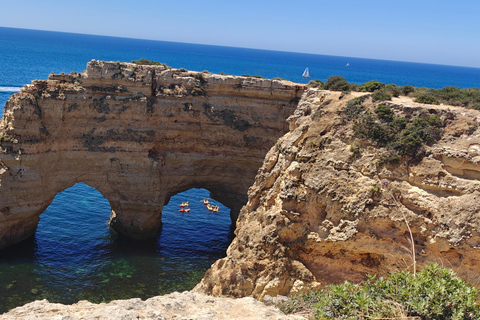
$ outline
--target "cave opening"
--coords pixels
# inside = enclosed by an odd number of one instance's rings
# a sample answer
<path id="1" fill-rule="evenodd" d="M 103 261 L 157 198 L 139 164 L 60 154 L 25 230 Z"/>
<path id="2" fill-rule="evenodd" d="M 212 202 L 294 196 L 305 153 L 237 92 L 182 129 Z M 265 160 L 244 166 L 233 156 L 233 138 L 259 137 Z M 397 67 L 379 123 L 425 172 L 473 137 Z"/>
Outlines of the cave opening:
<path id="1" fill-rule="evenodd" d="M 79 183 L 57 194 L 51 204 L 41 215 L 35 236 L 31 239 L 1 252 L 0 257 L 0 281 L 8 292 L 0 295 L 0 313 L 34 300 L 45 299 L 54 302 L 70 304 L 84 299 L 95 303 L 138 297 L 144 299 L 176 291 L 191 290 L 201 279 L 213 262 L 225 256 L 227 248 L 234 236 L 229 208 L 210 198 L 210 192 L 205 189 L 191 189 L 172 196 L 162 211 L 162 229 L 157 239 L 135 240 L 123 237 L 111 230 L 108 223 L 111 209 L 109 201 L 97 190 L 83 183 Z M 209 211 L 202 201 L 206 197 L 211 204 L 220 206 L 218 212 Z M 190 212 L 180 212 L 180 203 L 189 201 Z"/>

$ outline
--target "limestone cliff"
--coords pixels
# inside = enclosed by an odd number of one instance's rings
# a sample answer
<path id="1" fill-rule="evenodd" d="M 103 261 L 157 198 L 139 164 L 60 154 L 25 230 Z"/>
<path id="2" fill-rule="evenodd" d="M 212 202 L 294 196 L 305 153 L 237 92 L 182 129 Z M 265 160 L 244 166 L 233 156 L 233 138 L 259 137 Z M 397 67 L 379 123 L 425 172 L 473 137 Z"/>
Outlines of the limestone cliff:
<path id="1" fill-rule="evenodd" d="M 233 221 L 242 206 L 237 222 L 236 237 L 227 251 L 227 257 L 215 262 L 195 290 L 214 295 L 263 297 L 267 295 L 287 294 L 345 280 L 360 281 L 369 273 L 383 274 L 413 268 L 409 226 L 412 230 L 417 268 L 432 262 L 452 268 L 463 278 L 480 287 L 478 272 L 480 260 L 480 112 L 455 107 L 418 105 L 404 98 L 386 102 L 396 115 L 410 119 L 422 114 L 437 115 L 443 125 L 438 139 L 423 147 L 417 161 L 405 156 L 396 164 L 379 165 L 379 161 L 386 148 L 354 136 L 353 121 L 347 121 L 342 111 L 355 96 L 312 89 L 291 82 L 219 75 L 170 69 L 163 66 L 139 66 L 135 64 L 91 61 L 84 73 L 68 75 L 50 75 L 49 80 L 35 81 L 10 98 L 0 125 L 0 248 L 22 240 L 34 233 L 39 217 L 57 193 L 78 182 L 84 182 L 97 189 L 109 200 L 112 210 L 111 225 L 117 231 L 133 237 L 155 236 L 161 224 L 161 209 L 172 195 L 193 187 L 203 187 L 212 191 L 212 196 L 232 208 Z M 363 102 L 370 111 L 378 105 L 368 98 Z"/>
<path id="2" fill-rule="evenodd" d="M 290 132 L 283 136 L 268 153 L 248 194 L 248 202 L 241 211 L 237 224 L 236 237 L 227 252 L 227 257 L 218 261 L 212 266 L 196 289 L 213 295 L 244 296 L 251 295 L 260 299 L 265 295 L 287 294 L 345 280 L 356 282 L 366 279 L 365 274 L 385 274 L 401 270 L 412 270 L 412 253 L 409 233 L 405 218 L 412 230 L 417 268 L 433 262 L 451 268 L 464 279 L 479 287 L 480 246 L 480 115 L 478 111 L 452 107 L 420 105 L 399 97 L 387 103 L 397 116 L 411 119 L 418 115 L 437 115 L 442 122 L 441 139 L 423 147 L 418 161 L 404 156 L 398 164 L 379 165 L 378 160 L 386 149 L 368 140 L 359 140 L 352 129 L 354 121 L 347 121 L 341 111 L 354 96 L 310 89 L 304 95 L 294 115 L 289 118 Z M 363 104 L 372 111 L 376 104 L 369 97 Z"/>
<path id="3" fill-rule="evenodd" d="M 289 129 L 284 120 L 293 113 L 306 86 L 290 82 L 194 72 L 162 66 L 146 66 L 129 63 L 106 62 L 92 60 L 83 73 L 51 75 L 48 80 L 36 80 L 8 99 L 0 126 L 0 248 L 25 239 L 34 234 L 40 216 L 58 193 L 78 182 L 83 182 L 97 189 L 111 204 L 111 226 L 120 233 L 137 238 L 155 237 L 161 225 L 161 209 L 173 194 L 197 187 L 208 189 L 213 197 L 231 208 L 233 222 L 247 199 L 246 194 L 268 150 Z"/>

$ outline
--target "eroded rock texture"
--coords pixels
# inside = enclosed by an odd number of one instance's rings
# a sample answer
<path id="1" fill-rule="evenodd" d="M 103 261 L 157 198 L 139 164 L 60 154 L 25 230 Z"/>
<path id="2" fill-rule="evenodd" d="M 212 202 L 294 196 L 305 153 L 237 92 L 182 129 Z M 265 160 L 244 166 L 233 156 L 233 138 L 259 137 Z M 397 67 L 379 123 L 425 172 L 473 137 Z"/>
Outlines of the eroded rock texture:
<path id="1" fill-rule="evenodd" d="M 387 103 L 398 116 L 409 118 L 422 114 L 436 114 L 442 121 L 442 138 L 431 145 L 425 147 L 420 161 L 404 158 L 397 164 L 378 166 L 379 155 L 386 150 L 369 141 L 356 139 L 352 127 L 354 121 L 347 121 L 340 111 L 353 96 L 309 89 L 304 95 L 295 114 L 289 117 L 290 129 L 268 153 L 253 186 L 249 189 L 248 202 L 242 209 L 237 224 L 236 237 L 227 252 L 227 257 L 216 262 L 195 289 L 214 295 L 243 296 L 251 295 L 260 299 L 266 295 L 287 294 L 345 280 L 356 282 L 366 279 L 366 274 L 385 274 L 402 270 L 412 270 L 412 253 L 409 233 L 404 217 L 408 220 L 414 238 L 417 268 L 432 262 L 452 268 L 459 276 L 480 287 L 480 131 L 479 127 L 480 115 L 478 111 L 452 107 L 420 105 L 398 99 Z M 369 97 L 364 103 L 371 111 L 376 106 Z"/>
<path id="2" fill-rule="evenodd" d="M 65 305 L 57 303 L 50 303 L 46 300 L 39 300 L 14 309 L 0 316 L 1 320 L 27 320 L 31 319 L 42 320 L 58 319 L 79 320 L 97 319 L 110 320 L 126 319 L 147 320 L 168 320 L 172 319 L 179 320 L 197 319 L 210 320 L 228 320 L 232 319 L 243 320 L 304 320 L 308 318 L 298 315 L 286 315 L 273 306 L 268 306 L 250 297 L 236 299 L 212 297 L 190 292 L 176 293 L 154 297 L 143 301 L 139 298 L 126 300 L 116 300 L 108 303 L 94 304 L 84 300 L 72 305 Z"/>
<path id="3" fill-rule="evenodd" d="M 288 128 L 284 120 L 292 114 L 305 87 L 291 82 L 219 75 L 170 69 L 164 66 L 143 66 L 127 63 L 93 61 L 88 63 L 86 71 L 67 75 L 51 75 L 48 80 L 34 81 L 12 96 L 7 103 L 0 125 L 0 248 L 25 239 L 34 234 L 40 215 L 49 205 L 57 193 L 79 182 L 83 182 L 96 189 L 109 201 L 112 209 L 111 226 L 120 233 L 137 238 L 155 237 L 161 225 L 161 209 L 173 194 L 198 186 L 210 190 L 211 196 L 232 208 L 232 220 L 235 220 L 242 205 L 246 204 L 248 187 L 252 184 L 267 151 Z"/>

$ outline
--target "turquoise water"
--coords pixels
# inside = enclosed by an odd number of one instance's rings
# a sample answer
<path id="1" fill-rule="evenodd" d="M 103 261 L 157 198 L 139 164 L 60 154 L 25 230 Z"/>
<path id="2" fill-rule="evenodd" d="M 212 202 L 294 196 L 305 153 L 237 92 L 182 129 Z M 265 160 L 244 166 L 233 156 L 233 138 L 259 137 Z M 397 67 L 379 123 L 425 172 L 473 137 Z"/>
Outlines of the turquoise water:
<path id="1" fill-rule="evenodd" d="M 168 205 L 164 207 L 162 218 L 163 224 L 162 231 L 158 238 L 150 241 L 134 241 L 120 237 L 109 230 L 108 223 L 110 211 L 109 203 L 94 189 L 84 184 L 77 184 L 58 195 L 42 215 L 35 237 L 29 241 L 0 253 L 0 312 L 36 299 L 47 299 L 52 302 L 73 303 L 83 299 L 98 302 L 135 297 L 146 299 L 155 295 L 178 291 L 190 290 L 200 281 L 204 273 L 213 262 L 225 256 L 225 251 L 234 236 L 231 227 L 229 209 L 214 200 L 209 201 L 220 206 L 219 213 L 209 212 L 201 200 L 209 196 L 209 192 L 204 189 L 193 189 L 172 197 Z M 187 213 L 179 213 L 179 204 L 189 200 L 191 211 Z"/>
<path id="2" fill-rule="evenodd" d="M 160 236 L 152 241 L 136 242 L 120 238 L 110 231 L 107 224 L 110 212 L 109 204 L 97 191 L 83 184 L 78 184 L 60 193 L 41 216 L 37 232 L 33 239 L 8 250 L 0 251 L 0 312 L 36 299 L 48 299 L 53 302 L 72 303 L 82 299 L 98 302 L 114 299 L 137 297 L 145 298 L 174 291 L 189 290 L 200 280 L 211 263 L 223 256 L 233 236 L 228 208 L 222 206 L 218 215 L 207 211 L 200 200 L 210 195 L 206 189 L 193 189 L 173 197 L 163 212 L 163 227 Z M 341 75 L 351 82 L 360 84 L 372 80 L 390 83 L 440 88 L 449 85 L 461 87 L 480 87 L 480 69 L 401 62 L 259 50 L 72 34 L 5 28 L 0 28 L 0 115 L 9 96 L 23 85 L 34 79 L 46 79 L 50 72 L 58 73 L 85 70 L 86 64 L 90 59 L 121 61 L 129 61 L 144 58 L 162 62 L 176 68 L 240 75 L 260 75 L 267 78 L 279 77 L 305 83 L 301 75 L 305 67 L 309 67 L 312 79 L 326 80 L 331 75 Z M 178 213 L 178 204 L 190 199 L 191 213 L 185 214 Z"/>

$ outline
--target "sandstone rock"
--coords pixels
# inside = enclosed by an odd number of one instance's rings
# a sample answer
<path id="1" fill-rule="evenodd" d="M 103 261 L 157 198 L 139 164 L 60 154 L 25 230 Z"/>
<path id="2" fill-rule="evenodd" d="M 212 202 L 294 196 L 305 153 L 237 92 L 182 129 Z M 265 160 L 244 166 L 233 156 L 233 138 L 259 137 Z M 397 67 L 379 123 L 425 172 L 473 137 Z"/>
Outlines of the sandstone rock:
<path id="1" fill-rule="evenodd" d="M 402 270 L 412 270 L 412 258 L 409 232 L 404 219 L 406 217 L 412 230 L 415 244 L 417 268 L 433 263 L 452 268 L 464 279 L 479 287 L 478 269 L 480 262 L 480 186 L 478 146 L 480 142 L 479 112 L 462 108 L 388 103 L 397 115 L 410 116 L 424 112 L 438 115 L 446 123 L 443 138 L 425 149 L 425 157 L 418 163 L 406 159 L 398 164 L 379 167 L 375 164 L 382 149 L 368 141 L 356 141 L 360 146 L 360 156 L 352 156 L 352 142 L 357 139 L 353 136 L 352 123 L 347 122 L 337 113 L 353 96 L 310 89 L 303 96 L 296 111 L 288 119 L 290 129 L 268 153 L 248 194 L 248 201 L 241 211 L 237 224 L 236 237 L 227 252 L 227 257 L 215 262 L 195 290 L 209 294 L 239 297 L 248 295 L 261 299 L 268 295 L 286 295 L 346 280 L 357 282 L 366 279 L 366 274 L 386 274 Z M 389 187 L 377 189 L 382 179 L 390 180 Z M 373 110 L 375 104 L 368 100 L 364 103 Z"/>
<path id="2" fill-rule="evenodd" d="M 168 295 L 155 297 L 144 301 L 140 299 L 118 300 L 109 303 L 93 304 L 84 300 L 72 305 L 66 305 L 55 303 L 50 303 L 46 300 L 39 300 L 14 309 L 0 316 L 1 320 L 40 320 L 44 319 L 81 320 L 97 319 L 114 320 L 135 320 L 139 319 L 152 320 L 165 320 L 172 319 L 181 320 L 186 319 L 219 320 L 226 319 L 250 320 L 254 319 L 263 320 L 296 320 L 307 319 L 298 315 L 285 315 L 279 310 L 272 306 L 268 306 L 250 297 L 237 299 L 213 297 L 191 292 L 180 293 L 176 292 Z"/>
<path id="3" fill-rule="evenodd" d="M 306 86 L 284 81 L 217 75 L 171 69 L 164 66 L 145 66 L 128 63 L 93 61 L 88 63 L 86 72 L 67 75 L 50 75 L 49 79 L 34 81 L 12 96 L 7 103 L 0 127 L 0 249 L 34 235 L 40 215 L 53 200 L 56 194 L 81 181 L 96 189 L 109 201 L 112 210 L 111 225 L 116 231 L 134 238 L 156 237 L 161 226 L 161 211 L 172 195 L 193 188 L 205 188 L 211 191 L 211 196 L 231 208 L 232 221 L 236 220 L 240 208 L 246 203 L 248 187 L 252 184 L 267 151 L 288 128 L 284 121 L 293 111 Z"/>

